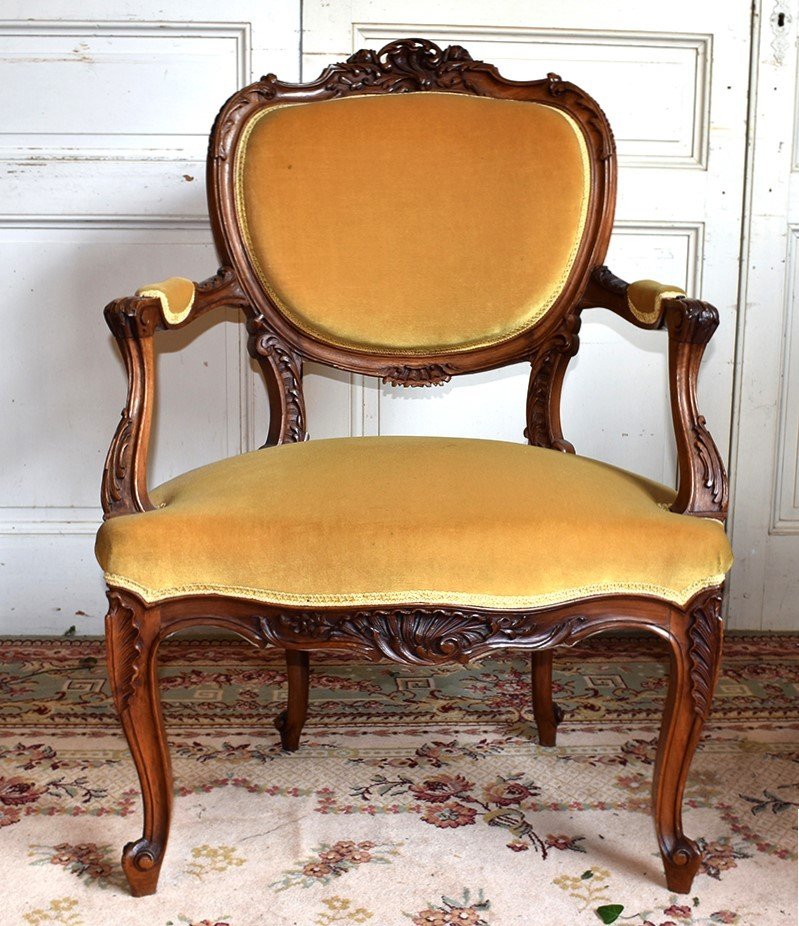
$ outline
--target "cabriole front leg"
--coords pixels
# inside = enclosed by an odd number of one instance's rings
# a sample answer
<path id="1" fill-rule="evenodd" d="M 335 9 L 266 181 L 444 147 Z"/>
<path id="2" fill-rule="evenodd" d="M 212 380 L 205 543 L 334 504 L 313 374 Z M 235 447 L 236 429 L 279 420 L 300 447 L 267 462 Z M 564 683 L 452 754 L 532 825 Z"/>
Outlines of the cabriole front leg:
<path id="1" fill-rule="evenodd" d="M 661 729 L 653 785 L 653 800 L 656 829 L 669 889 L 680 894 L 688 893 L 701 861 L 701 853 L 696 843 L 684 835 L 682 825 L 682 802 L 689 769 L 709 711 L 719 669 L 722 643 L 721 598 L 720 590 L 712 589 L 694 598 L 683 612 L 675 610 L 672 617 L 669 639 L 671 650 L 670 679 L 666 707 Z"/>
<path id="2" fill-rule="evenodd" d="M 106 637 L 109 677 L 116 707 L 139 777 L 142 793 L 144 817 L 142 838 L 123 847 L 122 866 L 133 896 L 142 896 L 155 893 L 170 826 L 173 782 L 159 693 L 156 660 L 161 628 L 161 616 L 158 608 L 147 608 L 134 597 L 123 592 L 111 591 L 109 595 L 110 608 L 106 620 Z"/>

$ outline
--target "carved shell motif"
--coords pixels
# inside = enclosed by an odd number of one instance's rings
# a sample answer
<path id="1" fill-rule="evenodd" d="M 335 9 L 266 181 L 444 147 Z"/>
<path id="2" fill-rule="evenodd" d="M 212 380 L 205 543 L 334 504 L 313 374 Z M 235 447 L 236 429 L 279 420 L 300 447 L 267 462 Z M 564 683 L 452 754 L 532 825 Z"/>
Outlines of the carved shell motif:
<path id="1" fill-rule="evenodd" d="M 564 643 L 584 625 L 586 619 L 578 615 L 556 624 L 541 623 L 528 614 L 491 614 L 435 609 L 416 608 L 363 611 L 352 614 L 324 612 L 280 613 L 260 618 L 261 633 L 265 641 L 280 646 L 300 646 L 312 648 L 316 645 L 338 646 L 359 652 L 368 658 L 385 657 L 401 663 L 423 665 L 466 661 L 470 658 L 510 644 L 531 650 Z"/>

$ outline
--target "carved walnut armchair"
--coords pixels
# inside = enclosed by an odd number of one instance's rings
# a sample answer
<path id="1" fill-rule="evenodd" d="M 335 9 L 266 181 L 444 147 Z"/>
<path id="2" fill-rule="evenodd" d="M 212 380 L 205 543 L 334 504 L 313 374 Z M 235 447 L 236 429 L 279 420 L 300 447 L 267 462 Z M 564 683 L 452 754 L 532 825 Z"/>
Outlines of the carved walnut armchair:
<path id="1" fill-rule="evenodd" d="M 654 775 L 654 819 L 669 890 L 688 892 L 701 859 L 697 845 L 682 833 L 681 806 L 686 777 L 710 704 L 721 657 L 721 588 L 732 558 L 724 530 L 728 488 L 722 462 L 696 405 L 696 382 L 702 354 L 719 321 L 716 308 L 649 280 L 628 285 L 603 266 L 613 218 L 616 172 L 614 140 L 604 114 L 591 96 L 554 74 L 533 82 L 512 82 L 456 45 L 444 50 L 425 40 L 402 40 L 328 68 L 314 83 L 293 85 L 269 75 L 230 97 L 211 132 L 208 162 L 209 207 L 222 268 L 202 284 L 176 277 L 109 304 L 104 314 L 126 360 L 129 398 L 107 458 L 101 494 L 106 519 L 98 535 L 97 554 L 108 584 L 107 640 L 109 673 L 116 706 L 140 777 L 144 806 L 143 835 L 124 848 L 123 868 L 135 896 L 155 892 L 170 825 L 172 779 L 155 669 L 158 645 L 169 634 L 199 624 L 232 629 L 257 646 L 284 647 L 289 669 L 289 707 L 278 721 L 285 749 L 296 749 L 308 706 L 308 651 L 340 648 L 413 665 L 462 661 L 507 647 L 532 653 L 533 708 L 542 745 L 554 745 L 559 713 L 552 700 L 552 648 L 607 630 L 642 627 L 668 642 L 672 670 Z M 272 409 L 266 448 L 197 469 L 148 492 L 146 470 L 154 394 L 154 335 L 182 327 L 220 306 L 237 306 L 246 320 L 250 353 L 262 368 Z M 678 491 L 575 454 L 561 430 L 559 403 L 565 369 L 577 350 L 581 311 L 607 307 L 638 328 L 667 329 L 672 413 L 679 458 Z M 386 437 L 307 441 L 301 364 L 308 359 L 406 386 L 426 386 L 526 359 L 531 365 L 525 445 L 482 440 Z"/>

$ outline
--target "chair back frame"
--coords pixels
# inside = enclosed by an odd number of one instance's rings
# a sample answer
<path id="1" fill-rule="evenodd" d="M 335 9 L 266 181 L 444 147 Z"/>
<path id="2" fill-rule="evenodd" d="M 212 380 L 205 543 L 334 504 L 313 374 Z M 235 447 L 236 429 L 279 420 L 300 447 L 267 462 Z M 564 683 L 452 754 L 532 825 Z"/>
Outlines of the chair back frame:
<path id="1" fill-rule="evenodd" d="M 385 46 L 378 52 L 363 49 L 345 62 L 329 66 L 314 82 L 299 84 L 286 83 L 271 74 L 232 95 L 218 114 L 211 133 L 207 165 L 209 208 L 216 245 L 223 265 L 232 267 L 248 300 L 253 317 L 301 357 L 352 372 L 376 376 L 397 385 L 430 385 L 448 381 L 454 375 L 477 372 L 529 359 L 564 323 L 564 318 L 574 312 L 594 269 L 603 263 L 613 224 L 616 183 L 616 163 L 614 137 L 604 113 L 590 95 L 553 73 L 541 80 L 522 82 L 503 78 L 495 66 L 474 60 L 462 46 L 443 49 L 424 39 L 404 39 Z M 553 306 L 536 322 L 505 341 L 459 351 L 406 354 L 358 350 L 324 342 L 293 325 L 267 293 L 251 263 L 236 212 L 236 155 L 244 130 L 252 118 L 266 107 L 340 99 L 346 96 L 426 92 L 430 91 L 474 95 L 496 99 L 533 102 L 562 110 L 574 120 L 585 138 L 590 168 L 589 207 L 579 249 L 568 278 Z"/>

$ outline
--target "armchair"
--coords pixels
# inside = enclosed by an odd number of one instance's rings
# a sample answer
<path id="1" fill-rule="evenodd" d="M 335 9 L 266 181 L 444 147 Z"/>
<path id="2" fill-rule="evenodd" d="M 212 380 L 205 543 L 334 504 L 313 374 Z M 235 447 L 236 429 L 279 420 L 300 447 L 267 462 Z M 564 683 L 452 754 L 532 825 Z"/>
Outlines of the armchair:
<path id="1" fill-rule="evenodd" d="M 713 306 L 651 281 L 626 284 L 603 266 L 613 219 L 616 172 L 614 136 L 594 99 L 553 74 L 535 82 L 512 82 L 456 45 L 444 50 L 425 40 L 403 40 L 330 67 L 312 84 L 286 84 L 271 75 L 237 93 L 222 107 L 211 134 L 208 163 L 209 206 L 222 268 L 202 284 L 176 277 L 109 304 L 104 314 L 125 359 L 129 380 L 127 403 L 109 451 L 101 487 L 105 519 L 95 547 L 108 584 L 107 644 L 110 687 L 141 781 L 144 809 L 143 836 L 123 849 L 123 867 L 134 895 L 154 893 L 170 828 L 172 781 L 156 675 L 157 646 L 171 633 L 198 624 L 232 629 L 257 646 L 282 646 L 288 662 L 289 699 L 278 723 L 284 748 L 296 750 L 308 707 L 308 652 L 339 648 L 409 664 L 443 664 L 511 647 L 531 653 L 534 714 L 542 745 L 554 745 L 560 712 L 552 700 L 552 649 L 610 629 L 646 629 L 668 643 L 672 666 L 652 789 L 655 827 L 670 890 L 687 893 L 700 862 L 700 848 L 682 832 L 681 806 L 686 777 L 713 695 L 722 647 L 721 596 L 732 553 L 724 533 L 728 479 L 695 400 L 699 364 L 719 319 Z M 150 492 L 145 474 L 154 396 L 153 344 L 156 333 L 181 327 L 219 306 L 239 307 L 266 383 L 271 415 L 265 448 L 186 473 Z M 578 455 L 562 433 L 559 408 L 564 373 L 577 348 L 581 312 L 594 307 L 607 308 L 636 326 L 668 331 L 670 394 L 680 471 L 677 491 Z M 306 358 L 408 387 L 432 386 L 460 375 L 525 360 L 531 363 L 525 434 L 529 445 L 473 440 L 385 437 L 307 441 L 301 365 Z M 428 554 L 432 532 L 441 556 Z"/>

